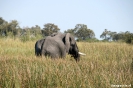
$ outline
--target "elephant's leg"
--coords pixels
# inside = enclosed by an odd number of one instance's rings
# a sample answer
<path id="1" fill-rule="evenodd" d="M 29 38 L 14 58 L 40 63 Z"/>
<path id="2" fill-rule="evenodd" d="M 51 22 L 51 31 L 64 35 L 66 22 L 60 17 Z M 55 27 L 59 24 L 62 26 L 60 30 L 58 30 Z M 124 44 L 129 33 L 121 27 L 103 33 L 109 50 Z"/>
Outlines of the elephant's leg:
<path id="1" fill-rule="evenodd" d="M 64 58 L 66 55 L 66 51 L 65 47 L 61 47 L 60 49 L 61 53 L 61 58 Z"/>
<path id="2" fill-rule="evenodd" d="M 41 50 L 37 50 L 36 52 L 35 50 L 35 55 L 37 56 L 41 56 Z"/>
<path id="3" fill-rule="evenodd" d="M 66 55 L 66 51 L 62 51 L 62 57 L 63 59 Z"/>
<path id="4" fill-rule="evenodd" d="M 42 50 L 40 52 L 41 56 L 46 56 L 46 50 L 42 48 Z"/>

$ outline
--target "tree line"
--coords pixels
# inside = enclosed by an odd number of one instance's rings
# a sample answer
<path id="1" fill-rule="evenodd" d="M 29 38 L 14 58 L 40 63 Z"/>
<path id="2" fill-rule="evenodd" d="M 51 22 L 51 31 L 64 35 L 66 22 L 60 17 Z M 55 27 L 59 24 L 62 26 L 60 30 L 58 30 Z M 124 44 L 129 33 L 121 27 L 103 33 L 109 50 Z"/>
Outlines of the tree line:
<path id="1" fill-rule="evenodd" d="M 106 28 L 100 36 L 100 38 L 101 38 L 105 41 L 122 41 L 128 43 L 132 43 L 133 45 L 133 33 L 128 32 L 130 31 L 122 32 L 118 32 L 120 33 L 108 31 Z"/>
<path id="2" fill-rule="evenodd" d="M 52 23 L 50 23 L 44 24 L 44 26 L 42 29 L 41 27 L 37 25 L 30 27 L 25 27 L 21 28 L 19 25 L 18 21 L 17 20 L 13 20 L 10 22 L 5 21 L 1 16 L 0 18 L 0 37 L 6 37 L 19 38 L 23 41 L 32 40 L 39 38 L 45 38 L 47 36 L 51 35 L 51 34 L 56 32 L 60 32 L 60 28 L 56 25 Z M 95 34 L 94 31 L 88 28 L 87 25 L 83 24 L 76 24 L 76 26 L 72 29 L 68 29 L 63 32 L 66 33 L 70 33 L 74 35 L 76 37 L 77 41 L 101 41 L 99 40 L 95 38 Z M 106 29 L 101 33 L 100 38 L 104 39 L 102 41 L 124 41 L 128 43 L 133 43 L 133 33 L 130 33 L 129 31 L 117 33 L 118 32 L 113 32 L 109 31 Z"/>

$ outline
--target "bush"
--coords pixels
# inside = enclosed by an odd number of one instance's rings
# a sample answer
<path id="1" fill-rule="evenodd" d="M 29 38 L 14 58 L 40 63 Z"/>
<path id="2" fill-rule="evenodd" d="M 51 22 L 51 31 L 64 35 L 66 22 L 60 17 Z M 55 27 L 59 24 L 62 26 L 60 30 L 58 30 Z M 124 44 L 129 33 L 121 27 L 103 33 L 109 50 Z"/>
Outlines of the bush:
<path id="1" fill-rule="evenodd" d="M 21 36 L 20 39 L 22 42 L 31 41 L 38 40 L 43 38 L 42 35 L 33 36 L 27 35 L 23 36 Z"/>
<path id="2" fill-rule="evenodd" d="M 91 39 L 87 39 L 83 40 L 81 39 L 77 39 L 78 43 L 79 41 L 88 42 L 99 42 L 99 40 L 95 38 Z"/>
<path id="3" fill-rule="evenodd" d="M 133 34 L 131 33 L 126 35 L 125 36 L 125 42 L 131 44 L 133 44 Z"/>

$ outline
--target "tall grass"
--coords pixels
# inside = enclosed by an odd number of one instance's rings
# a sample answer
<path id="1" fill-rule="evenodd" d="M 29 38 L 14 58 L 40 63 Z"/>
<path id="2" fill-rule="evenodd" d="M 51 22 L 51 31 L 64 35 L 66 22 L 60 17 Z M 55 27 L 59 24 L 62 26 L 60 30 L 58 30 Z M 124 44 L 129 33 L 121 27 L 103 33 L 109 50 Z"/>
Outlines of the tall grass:
<path id="1" fill-rule="evenodd" d="M 68 55 L 67 55 L 65 59 L 60 59 L 52 60 L 49 58 L 36 57 L 34 54 L 34 47 L 35 41 L 32 41 L 22 42 L 18 39 L 15 40 L 11 39 L 0 39 L 0 87 L 3 88 L 46 88 L 44 87 L 53 88 L 111 88 L 113 84 L 114 85 L 128 85 L 128 87 L 133 87 L 133 73 L 131 65 L 133 56 L 133 46 L 123 43 L 92 43 L 78 42 L 79 50 L 87 54 L 86 56 L 81 56 L 81 58 L 80 62 L 76 63 L 74 59 Z"/>

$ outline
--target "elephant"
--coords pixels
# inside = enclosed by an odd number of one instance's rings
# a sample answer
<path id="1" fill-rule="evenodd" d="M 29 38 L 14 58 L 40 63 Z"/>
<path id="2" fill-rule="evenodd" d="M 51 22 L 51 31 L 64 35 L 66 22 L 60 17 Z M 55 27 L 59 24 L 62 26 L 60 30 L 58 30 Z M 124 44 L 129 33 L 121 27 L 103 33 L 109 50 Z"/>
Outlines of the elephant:
<path id="1" fill-rule="evenodd" d="M 41 56 L 41 47 L 43 43 L 45 40 L 46 39 L 40 39 L 42 40 L 38 40 L 35 44 L 35 55 L 37 56 Z"/>
<path id="2" fill-rule="evenodd" d="M 35 55 L 37 56 L 41 56 L 41 47 L 43 43 L 45 40 L 46 39 L 40 39 L 42 40 L 38 40 L 35 44 Z M 54 33 L 49 36 L 53 37 L 59 33 Z"/>
<path id="3" fill-rule="evenodd" d="M 74 36 L 73 36 L 69 33 L 56 33 L 58 34 L 54 34 L 54 36 L 48 36 L 44 39 L 46 40 L 39 40 L 38 43 L 39 44 L 41 45 L 41 50 L 39 50 L 40 55 L 43 56 L 50 56 L 52 58 L 63 58 L 67 55 L 65 54 L 70 54 L 76 61 L 76 62 L 80 60 L 80 54 L 82 55 L 86 55 L 80 52 L 79 51 L 78 47 L 74 38 Z M 40 46 L 39 47 L 40 49 Z"/>

